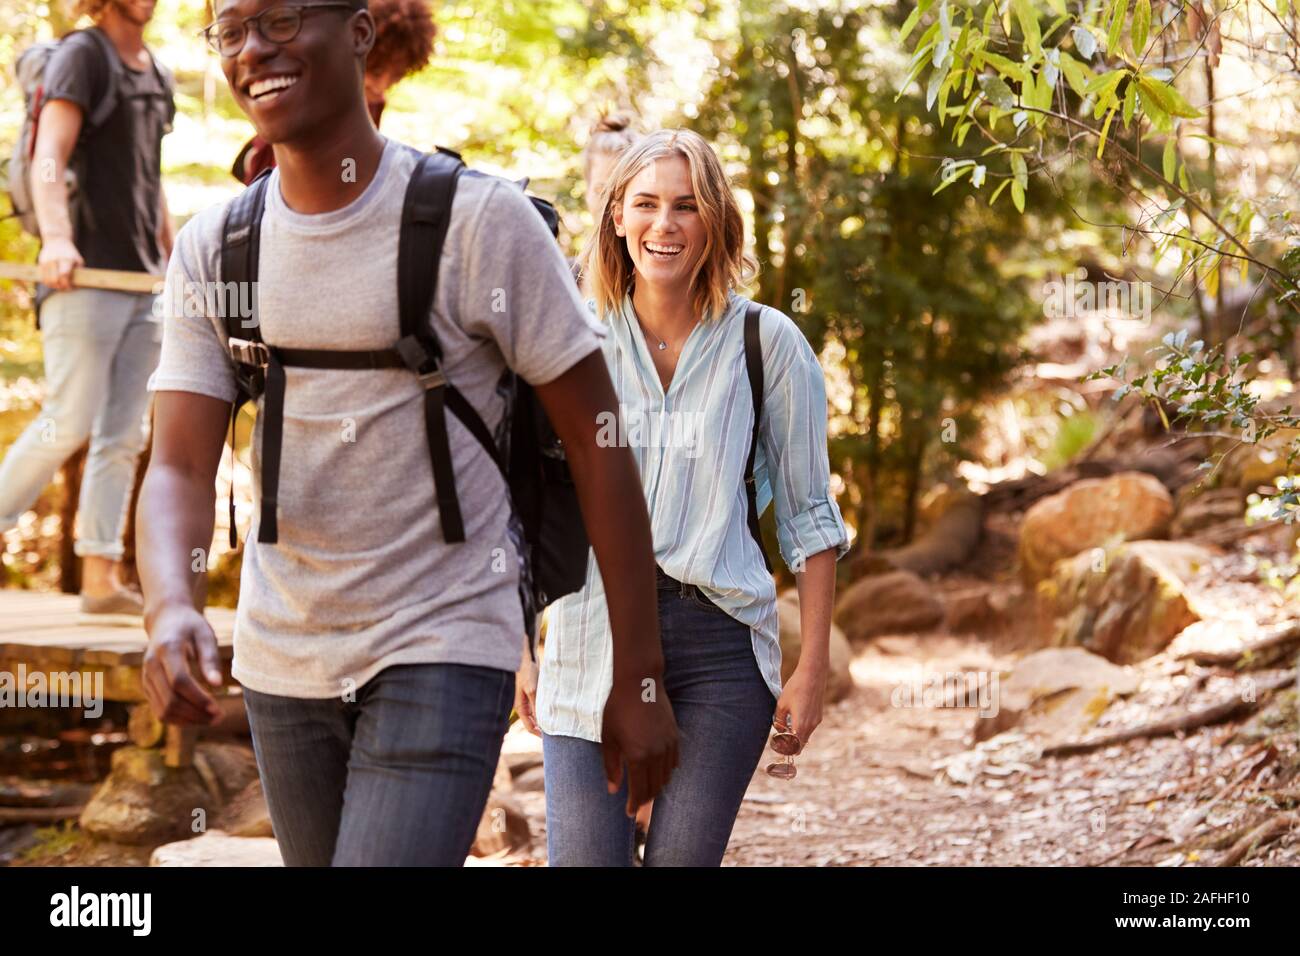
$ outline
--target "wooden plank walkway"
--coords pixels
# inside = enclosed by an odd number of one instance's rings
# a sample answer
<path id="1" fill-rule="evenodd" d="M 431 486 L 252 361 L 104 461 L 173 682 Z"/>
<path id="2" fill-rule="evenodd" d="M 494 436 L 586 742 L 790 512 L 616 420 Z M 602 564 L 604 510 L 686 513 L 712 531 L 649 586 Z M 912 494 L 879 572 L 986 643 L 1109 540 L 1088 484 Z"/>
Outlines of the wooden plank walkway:
<path id="1" fill-rule="evenodd" d="M 148 640 L 143 626 L 79 625 L 79 599 L 76 595 L 16 589 L 0 589 L 0 668 L 13 672 L 20 663 L 29 671 L 68 670 L 101 671 L 105 673 L 105 695 L 108 699 L 135 702 L 143 700 L 139 677 Z M 216 634 L 227 677 L 233 649 L 234 610 L 225 608 L 207 608 L 204 613 Z"/>

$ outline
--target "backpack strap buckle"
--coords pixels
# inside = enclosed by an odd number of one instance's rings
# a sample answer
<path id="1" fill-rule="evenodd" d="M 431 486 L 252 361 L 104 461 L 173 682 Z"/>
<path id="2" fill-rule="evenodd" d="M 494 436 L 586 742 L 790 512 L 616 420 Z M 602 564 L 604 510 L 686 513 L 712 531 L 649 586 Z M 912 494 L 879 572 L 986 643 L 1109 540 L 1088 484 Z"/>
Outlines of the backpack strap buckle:
<path id="1" fill-rule="evenodd" d="M 264 370 L 270 363 L 271 355 L 269 347 L 263 342 L 234 338 L 230 338 L 228 342 L 229 351 L 235 362 L 244 365 L 250 365 Z"/>
<path id="2" fill-rule="evenodd" d="M 409 335 L 401 338 L 396 344 L 395 348 L 406 367 L 416 374 L 421 385 L 427 390 L 446 386 L 448 382 L 438 359 L 425 343 L 415 336 Z"/>

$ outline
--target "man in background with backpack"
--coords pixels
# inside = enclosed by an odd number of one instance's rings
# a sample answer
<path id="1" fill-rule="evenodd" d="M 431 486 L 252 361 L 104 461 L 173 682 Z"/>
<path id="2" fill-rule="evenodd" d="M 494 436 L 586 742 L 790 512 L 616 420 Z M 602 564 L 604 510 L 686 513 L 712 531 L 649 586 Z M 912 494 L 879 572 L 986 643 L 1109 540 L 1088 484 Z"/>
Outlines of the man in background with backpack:
<path id="1" fill-rule="evenodd" d="M 214 533 L 214 480 L 233 403 L 255 389 L 262 395 L 253 441 L 256 518 L 245 543 L 232 675 L 241 683 L 274 832 L 288 865 L 462 865 L 470 849 L 495 773 L 527 627 L 521 601 L 521 548 L 503 470 L 489 449 L 508 429 L 510 372 L 532 387 L 561 442 L 609 604 L 613 685 L 604 710 L 602 746 L 611 793 L 628 778 L 630 812 L 660 791 L 677 761 L 676 725 L 662 683 L 652 542 L 644 496 L 629 449 L 598 444 L 598 423 L 618 407 L 599 344 L 605 330 L 584 310 L 558 247 L 529 199 L 507 180 L 464 171 L 446 154 L 426 155 L 378 134 L 367 110 L 362 73 L 376 31 L 363 0 L 282 5 L 276 0 L 216 0 L 207 34 L 237 102 L 275 152 L 276 168 L 229 204 L 200 213 L 181 230 L 169 268 L 162 358 L 150 386 L 156 393 L 155 439 L 139 508 L 138 549 L 150 641 L 142 679 L 154 712 L 163 722 L 206 724 L 220 713 L 210 691 L 222 678 L 215 636 L 192 599 Z M 232 326 L 224 312 L 247 299 L 226 283 L 247 283 L 254 306 L 246 326 Z M 177 305 L 195 294 L 214 305 L 196 314 Z"/>
<path id="2" fill-rule="evenodd" d="M 28 125 L 19 146 L 18 176 L 25 175 L 12 191 L 23 224 L 39 229 L 41 286 L 37 290 L 38 323 L 43 334 L 46 392 L 41 413 L 17 439 L 0 465 L 0 531 L 15 526 L 64 462 L 89 438 L 90 444 L 81 486 L 76 554 L 82 557 L 82 620 L 140 624 L 142 597 L 122 581 L 123 534 L 139 454 L 144 444 L 148 377 L 158 362 L 161 334 L 152 294 L 72 287 L 72 269 L 82 266 L 161 275 L 171 248 L 171 227 L 161 183 L 160 144 L 174 114 L 171 77 L 144 45 L 143 32 L 153 13 L 154 0 L 84 0 L 78 12 L 91 16 L 95 26 L 25 53 L 18 70 L 31 82 Z M 75 176 L 75 195 L 69 189 L 67 172 Z"/>

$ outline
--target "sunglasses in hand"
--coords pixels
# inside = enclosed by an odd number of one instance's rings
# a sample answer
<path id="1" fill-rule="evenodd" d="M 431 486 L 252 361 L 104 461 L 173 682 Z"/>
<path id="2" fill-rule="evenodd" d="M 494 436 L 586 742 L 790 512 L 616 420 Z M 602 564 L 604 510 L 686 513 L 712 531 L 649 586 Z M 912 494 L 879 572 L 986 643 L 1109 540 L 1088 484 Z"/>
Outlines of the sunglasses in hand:
<path id="1" fill-rule="evenodd" d="M 782 761 L 770 763 L 765 769 L 768 775 L 785 780 L 793 779 L 797 773 L 793 758 L 801 752 L 802 744 L 797 735 L 789 731 L 790 722 L 787 717 L 786 727 L 782 728 L 776 721 L 773 725 L 774 733 L 770 740 L 771 749 L 783 757 Z"/>

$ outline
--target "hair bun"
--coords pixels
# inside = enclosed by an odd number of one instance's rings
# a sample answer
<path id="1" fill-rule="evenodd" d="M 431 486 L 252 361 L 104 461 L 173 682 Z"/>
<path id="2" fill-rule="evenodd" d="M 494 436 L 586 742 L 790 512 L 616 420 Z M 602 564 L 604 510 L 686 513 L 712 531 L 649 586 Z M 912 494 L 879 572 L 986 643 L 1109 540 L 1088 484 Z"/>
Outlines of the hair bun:
<path id="1" fill-rule="evenodd" d="M 630 113 L 623 111 L 619 111 L 611 113 L 603 114 L 592 127 L 593 134 L 600 133 L 618 133 L 628 129 L 633 124 L 633 118 Z"/>

